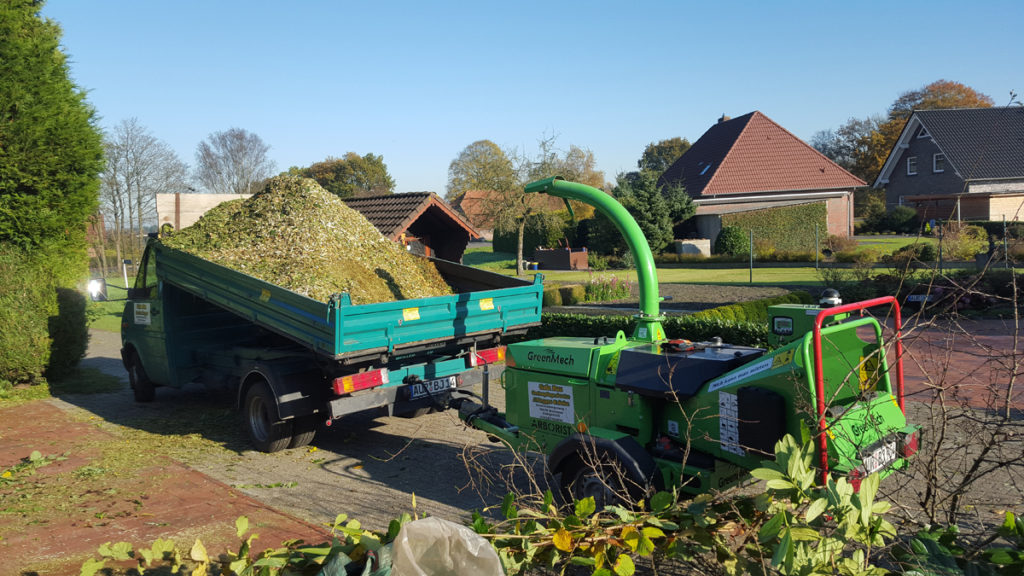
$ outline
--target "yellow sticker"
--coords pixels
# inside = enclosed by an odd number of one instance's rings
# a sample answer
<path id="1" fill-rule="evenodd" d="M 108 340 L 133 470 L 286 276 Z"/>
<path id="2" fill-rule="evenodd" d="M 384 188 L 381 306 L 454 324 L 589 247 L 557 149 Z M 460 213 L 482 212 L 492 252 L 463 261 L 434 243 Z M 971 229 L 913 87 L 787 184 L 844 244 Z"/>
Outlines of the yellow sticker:
<path id="1" fill-rule="evenodd" d="M 486 298 L 479 301 L 479 305 L 481 310 L 494 310 L 493 298 Z"/>
<path id="2" fill-rule="evenodd" d="M 420 317 L 418 308 L 407 308 L 403 310 L 403 317 L 404 321 L 409 321 L 418 320 Z"/>
<path id="3" fill-rule="evenodd" d="M 269 290 L 267 289 L 261 289 L 260 301 L 264 302 L 268 302 L 271 298 L 271 294 Z"/>
<path id="4" fill-rule="evenodd" d="M 878 367 L 878 358 L 875 354 L 866 358 L 861 355 L 859 364 L 858 377 L 861 391 L 867 391 L 874 390 L 877 386 L 879 378 Z"/>
<path id="5" fill-rule="evenodd" d="M 790 349 L 779 354 L 773 359 L 772 364 L 772 368 L 775 368 L 789 364 L 793 361 L 794 354 L 794 350 Z"/>

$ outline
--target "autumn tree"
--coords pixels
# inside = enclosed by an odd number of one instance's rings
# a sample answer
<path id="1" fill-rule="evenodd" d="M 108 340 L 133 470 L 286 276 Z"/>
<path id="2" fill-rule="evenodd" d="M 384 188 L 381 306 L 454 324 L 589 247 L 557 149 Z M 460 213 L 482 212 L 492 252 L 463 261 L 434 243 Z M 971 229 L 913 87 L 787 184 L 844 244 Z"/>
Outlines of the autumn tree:
<path id="1" fill-rule="evenodd" d="M 654 143 L 648 144 L 637 164 L 640 170 L 654 172 L 658 177 L 662 174 L 692 146 L 686 138 L 674 137 Z"/>
<path id="2" fill-rule="evenodd" d="M 257 185 L 273 175 L 275 163 L 267 156 L 270 148 L 258 135 L 239 128 L 231 128 L 225 131 L 214 132 L 198 145 L 196 152 L 196 178 L 206 190 L 213 193 L 250 194 L 256 192 Z"/>
<path id="3" fill-rule="evenodd" d="M 486 190 L 504 193 L 512 190 L 519 185 L 515 166 L 507 153 L 490 140 L 479 140 L 465 147 L 449 165 L 447 187 L 447 200 L 455 204 L 468 190 Z"/>
<path id="4" fill-rule="evenodd" d="M 331 157 L 298 170 L 299 175 L 314 179 L 325 189 L 343 199 L 355 197 L 389 194 L 394 192 L 395 184 L 382 157 L 371 153 L 361 156 L 353 152 L 348 152 L 341 159 Z"/>
<path id="5" fill-rule="evenodd" d="M 128 257 L 135 258 L 141 253 L 145 226 L 156 222 L 156 194 L 189 192 L 188 169 L 169 145 L 153 136 L 135 117 L 121 121 L 104 140 L 106 163 L 101 179 L 101 211 L 113 237 L 118 260 Z"/>
<path id="6" fill-rule="evenodd" d="M 812 141 L 813 146 L 841 166 L 870 184 L 877 176 L 913 111 L 930 109 L 990 107 L 994 104 L 991 98 L 961 83 L 939 79 L 919 89 L 904 92 L 891 104 L 885 117 L 874 116 L 866 119 L 851 118 L 835 132 L 827 131 L 819 132 Z"/>

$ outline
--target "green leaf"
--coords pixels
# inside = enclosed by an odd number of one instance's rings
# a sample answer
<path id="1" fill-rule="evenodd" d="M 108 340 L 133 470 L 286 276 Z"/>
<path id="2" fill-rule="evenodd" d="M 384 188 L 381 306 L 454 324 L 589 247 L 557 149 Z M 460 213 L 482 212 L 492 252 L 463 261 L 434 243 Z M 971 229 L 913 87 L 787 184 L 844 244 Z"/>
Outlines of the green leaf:
<path id="1" fill-rule="evenodd" d="M 570 558 L 569 562 L 575 565 L 592 566 L 596 566 L 596 561 L 593 557 L 575 556 Z"/>
<path id="2" fill-rule="evenodd" d="M 862 480 L 859 493 L 860 509 L 860 519 L 862 526 L 869 527 L 872 513 L 873 502 L 879 486 L 879 477 L 877 473 L 873 473 L 866 478 Z"/>
<path id="3" fill-rule="evenodd" d="M 241 539 L 249 529 L 249 522 L 247 516 L 241 516 L 236 519 L 235 527 L 236 525 L 236 536 Z"/>
<path id="4" fill-rule="evenodd" d="M 93 576 L 98 572 L 105 567 L 105 560 L 97 560 L 90 558 L 83 563 L 80 569 L 80 576 Z"/>
<path id="5" fill-rule="evenodd" d="M 792 540 L 797 541 L 817 541 L 821 539 L 821 537 L 817 530 L 811 528 L 798 526 L 796 527 L 791 527 L 788 532 Z"/>
<path id="6" fill-rule="evenodd" d="M 811 503 L 808 507 L 805 513 L 805 521 L 809 523 L 819 517 L 825 510 L 828 504 L 827 498 L 819 498 Z"/>
<path id="7" fill-rule="evenodd" d="M 782 490 L 786 490 L 795 489 L 796 487 L 793 483 L 788 480 L 782 479 L 771 479 L 773 480 L 768 480 L 766 484 L 769 489 Z"/>
<path id="8" fill-rule="evenodd" d="M 592 515 L 596 510 L 596 504 L 593 496 L 589 496 L 575 502 L 575 515 L 579 518 L 586 518 Z"/>
<path id="9" fill-rule="evenodd" d="M 783 565 L 792 554 L 793 544 L 788 530 L 786 530 L 772 558 L 772 565 L 778 568 Z"/>
<path id="10" fill-rule="evenodd" d="M 42 454 L 38 451 L 32 451 L 29 457 L 29 461 L 33 463 L 37 462 L 43 458 Z"/>
<path id="11" fill-rule="evenodd" d="M 515 496 L 512 492 L 505 494 L 501 507 L 503 516 L 507 519 L 514 519 L 517 515 L 517 511 L 514 503 L 515 501 Z"/>
<path id="12" fill-rule="evenodd" d="M 783 480 L 787 477 L 781 472 L 772 468 L 760 467 L 751 471 L 751 476 L 763 480 Z"/>
<path id="13" fill-rule="evenodd" d="M 664 538 L 665 534 L 662 530 L 656 527 L 648 526 L 642 528 L 642 532 L 647 538 L 651 539 L 660 538 Z"/>
<path id="14" fill-rule="evenodd" d="M 764 543 L 775 539 L 781 530 L 786 515 L 786 511 L 779 512 L 763 525 L 759 531 L 758 536 L 759 542 Z"/>
<path id="15" fill-rule="evenodd" d="M 635 572 L 635 564 L 629 556 L 625 554 L 620 554 L 617 559 L 613 567 L 614 573 L 617 576 L 632 576 Z"/>
<path id="16" fill-rule="evenodd" d="M 549 489 L 544 491 L 544 496 L 542 514 L 550 514 L 555 511 L 552 509 L 554 497 L 552 491 Z"/>
<path id="17" fill-rule="evenodd" d="M 668 509 L 673 504 L 675 499 L 672 493 L 661 491 L 652 496 L 650 504 L 652 512 L 660 512 Z"/>

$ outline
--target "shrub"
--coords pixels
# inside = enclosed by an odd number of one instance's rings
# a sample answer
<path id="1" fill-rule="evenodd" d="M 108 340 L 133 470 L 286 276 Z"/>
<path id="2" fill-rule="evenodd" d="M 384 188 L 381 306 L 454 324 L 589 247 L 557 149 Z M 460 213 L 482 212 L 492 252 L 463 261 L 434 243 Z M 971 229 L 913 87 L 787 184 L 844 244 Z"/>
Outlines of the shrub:
<path id="1" fill-rule="evenodd" d="M 37 382 L 41 376 L 59 377 L 68 373 L 84 355 L 88 339 L 85 317 L 85 299 L 74 287 L 80 276 L 86 276 L 84 248 L 77 250 L 65 243 L 53 243 L 33 250 L 24 250 L 8 246 L 0 247 L 0 267 L 5 271 L 0 283 L 0 381 L 11 383 Z"/>
<path id="2" fill-rule="evenodd" d="M 544 288 L 542 305 L 546 307 L 553 306 L 562 306 L 562 300 L 560 287 L 556 285 L 557 286 L 548 286 Z"/>
<path id="3" fill-rule="evenodd" d="M 983 227 L 972 225 L 966 225 L 958 226 L 951 222 L 941 239 L 944 259 L 951 260 L 973 260 L 976 254 L 986 252 L 988 245 L 988 235 Z"/>
<path id="4" fill-rule="evenodd" d="M 839 236 L 830 234 L 825 239 L 821 246 L 822 250 L 828 250 L 833 254 L 841 252 L 854 250 L 858 247 L 858 243 L 855 238 L 847 236 Z"/>
<path id="5" fill-rule="evenodd" d="M 585 300 L 586 298 L 586 290 L 583 285 L 576 284 L 560 286 L 559 290 L 560 298 L 563 305 L 574 305 Z"/>
<path id="6" fill-rule="evenodd" d="M 724 254 L 733 256 L 749 254 L 749 235 L 738 227 L 728 226 L 724 226 L 715 240 L 714 249 L 715 254 Z"/>
<path id="7" fill-rule="evenodd" d="M 920 222 L 916 210 L 906 206 L 897 206 L 887 212 L 879 212 L 872 214 L 869 218 L 865 220 L 864 229 L 877 232 L 891 232 L 901 234 L 910 234 L 915 233 L 919 230 Z"/>
<path id="8" fill-rule="evenodd" d="M 802 251 L 813 250 L 815 243 L 815 224 L 819 225 L 819 230 L 823 232 L 827 230 L 827 210 L 824 201 L 806 204 L 748 211 L 722 215 L 722 225 L 735 227 L 745 231 L 753 231 L 754 241 L 766 240 L 776 250 Z M 744 249 L 742 253 L 747 254 L 750 250 Z"/>
<path id="9" fill-rule="evenodd" d="M 538 248 L 555 248 L 565 236 L 566 230 L 566 223 L 562 216 L 557 213 L 542 213 L 529 216 L 524 230 L 523 245 L 523 253 L 527 258 Z M 514 228 L 510 230 L 495 229 L 493 240 L 493 250 L 497 252 L 508 252 L 515 254 L 517 250 L 518 236 L 518 230 Z"/>
<path id="10" fill-rule="evenodd" d="M 780 296 L 722 306 L 698 312 L 691 316 L 695 318 L 719 318 L 724 320 L 744 322 L 768 323 L 768 315 L 767 308 L 773 305 L 787 303 L 809 304 L 814 302 L 810 294 L 804 291 L 794 291 L 794 292 Z"/>

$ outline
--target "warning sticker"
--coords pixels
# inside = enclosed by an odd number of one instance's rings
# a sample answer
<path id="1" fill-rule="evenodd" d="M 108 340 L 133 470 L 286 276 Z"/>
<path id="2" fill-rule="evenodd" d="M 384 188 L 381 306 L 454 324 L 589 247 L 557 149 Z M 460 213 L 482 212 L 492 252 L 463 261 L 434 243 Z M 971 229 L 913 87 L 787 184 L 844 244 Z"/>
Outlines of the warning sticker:
<path id="1" fill-rule="evenodd" d="M 134 304 L 134 323 L 137 325 L 151 325 L 151 314 L 150 303 L 142 303 L 138 302 Z"/>
<path id="2" fill-rule="evenodd" d="M 529 412 L 531 417 L 562 422 L 569 424 L 574 424 L 574 392 L 571 386 L 534 382 L 528 382 L 529 402 Z"/>
<path id="3" fill-rule="evenodd" d="M 726 392 L 719 392 L 720 443 L 723 450 L 737 455 L 744 456 L 746 455 L 739 442 L 738 417 L 738 399 L 736 395 Z"/>
<path id="4" fill-rule="evenodd" d="M 480 310 L 494 310 L 493 298 L 486 298 L 479 301 Z"/>
<path id="5" fill-rule="evenodd" d="M 420 319 L 419 310 L 418 308 L 407 308 L 403 310 L 403 317 L 404 321 L 412 321 Z"/>

